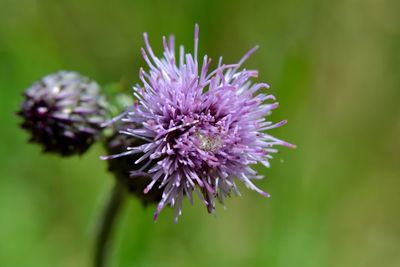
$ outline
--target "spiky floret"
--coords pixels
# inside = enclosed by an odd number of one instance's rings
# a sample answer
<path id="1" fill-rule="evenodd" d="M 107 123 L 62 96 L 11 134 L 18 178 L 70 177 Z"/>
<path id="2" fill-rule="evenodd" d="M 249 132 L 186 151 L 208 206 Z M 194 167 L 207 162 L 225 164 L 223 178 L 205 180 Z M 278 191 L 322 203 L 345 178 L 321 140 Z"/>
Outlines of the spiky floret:
<path id="1" fill-rule="evenodd" d="M 108 160 L 108 170 L 113 173 L 118 183 L 128 190 L 127 191 L 140 199 L 145 206 L 150 203 L 156 203 L 161 200 L 162 190 L 154 190 L 146 194 L 143 191 L 151 180 L 151 177 L 146 173 L 141 171 L 148 167 L 145 162 L 140 163 L 135 166 L 136 170 L 132 172 L 132 164 L 141 156 L 137 154 L 127 155 L 123 157 L 117 157 Z M 114 128 L 114 133 L 106 139 L 104 144 L 108 154 L 118 154 L 124 152 L 127 147 L 132 147 L 144 144 L 143 140 L 136 138 L 132 138 L 127 135 L 119 134 L 118 131 L 124 131 L 132 127 L 130 124 L 118 123 Z"/>
<path id="2" fill-rule="evenodd" d="M 41 144 L 44 152 L 49 152 L 56 153 L 66 156 L 84 153 L 96 139 L 100 133 L 101 129 L 100 125 L 106 120 L 106 104 L 105 99 L 101 96 L 99 84 L 75 72 L 67 71 L 60 71 L 46 76 L 26 90 L 24 94 L 25 98 L 18 113 L 23 119 L 21 127 L 27 130 L 31 135 L 30 142 Z"/>
<path id="3" fill-rule="evenodd" d="M 134 87 L 134 95 L 137 100 L 133 107 L 121 116 L 122 121 L 136 126 L 119 132 L 124 135 L 143 140 L 143 145 L 127 147 L 125 152 L 103 158 L 107 159 L 136 154 L 141 155 L 134 163 L 146 162 L 146 168 L 140 170 L 151 176 L 152 180 L 143 191 L 146 193 L 155 189 L 156 184 L 164 192 L 154 215 L 155 221 L 163 208 L 168 205 L 175 206 L 175 219 L 181 214 L 184 195 L 192 202 L 192 196 L 195 191 L 211 213 L 215 208 L 215 199 L 223 203 L 225 198 L 233 192 L 239 194 L 236 182 L 241 181 L 249 188 L 268 198 L 268 193 L 264 192 L 254 185 L 251 180 L 263 178 L 250 166 L 259 162 L 268 167 L 271 154 L 277 152 L 276 145 L 291 147 L 294 146 L 270 135 L 266 131 L 283 125 L 287 121 L 282 121 L 275 124 L 265 119 L 278 105 L 274 96 L 260 93 L 260 89 L 270 87 L 264 83 L 252 83 L 249 79 L 257 77 L 257 71 L 241 69 L 241 65 L 255 51 L 256 47 L 247 52 L 237 64 L 224 65 L 220 57 L 217 69 L 209 71 L 211 60 L 205 55 L 201 65 L 198 61 L 198 25 L 195 29 L 194 55 L 186 54 L 183 46 L 180 46 L 179 59 L 175 57 L 174 38 L 163 38 L 164 55 L 161 59 L 155 55 L 149 43 L 147 33 L 144 34 L 146 49 L 142 49 L 142 54 L 149 67 L 149 71 L 140 70 L 140 79 L 143 84 Z"/>

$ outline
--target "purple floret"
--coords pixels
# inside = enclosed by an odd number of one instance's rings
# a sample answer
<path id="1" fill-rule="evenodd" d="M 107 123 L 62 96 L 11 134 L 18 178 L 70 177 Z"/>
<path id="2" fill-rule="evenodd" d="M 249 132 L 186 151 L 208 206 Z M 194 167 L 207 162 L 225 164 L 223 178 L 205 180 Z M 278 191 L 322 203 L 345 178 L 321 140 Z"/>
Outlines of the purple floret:
<path id="1" fill-rule="evenodd" d="M 192 196 L 195 191 L 211 214 L 215 208 L 215 199 L 222 203 L 233 192 L 238 195 L 237 180 L 241 181 L 249 188 L 268 198 L 269 194 L 261 190 L 253 184 L 252 180 L 263 178 L 250 166 L 261 162 L 267 168 L 272 154 L 277 152 L 276 145 L 291 147 L 295 146 L 267 134 L 266 131 L 284 125 L 286 120 L 274 124 L 265 118 L 278 106 L 273 95 L 261 93 L 261 89 L 270 87 L 265 83 L 254 83 L 249 79 L 257 77 L 258 71 L 242 69 L 240 65 L 258 48 L 256 47 L 247 52 L 237 64 L 224 65 L 220 57 L 217 68 L 209 72 L 211 61 L 206 55 L 200 65 L 197 58 L 198 44 L 198 25 L 195 29 L 194 55 L 186 53 L 181 45 L 178 59 L 175 55 L 174 38 L 163 38 L 164 52 L 162 58 L 156 57 L 149 43 L 147 33 L 144 34 L 146 49 L 142 49 L 143 56 L 149 67 L 149 71 L 140 70 L 140 79 L 143 84 L 134 87 L 134 95 L 137 100 L 133 107 L 122 116 L 121 121 L 135 126 L 120 133 L 131 137 L 142 139 L 144 144 L 134 147 L 128 147 L 126 152 L 104 158 L 112 158 L 134 154 L 142 156 L 134 163 L 146 162 L 145 167 L 139 170 L 150 175 L 151 181 L 144 190 L 145 194 L 151 190 L 163 190 L 162 198 L 154 215 L 154 221 L 166 205 L 175 206 L 175 221 L 182 212 L 182 200 L 186 196 L 192 204 Z M 132 170 L 136 166 L 132 162 Z M 152 188 L 155 184 L 159 188 Z"/>

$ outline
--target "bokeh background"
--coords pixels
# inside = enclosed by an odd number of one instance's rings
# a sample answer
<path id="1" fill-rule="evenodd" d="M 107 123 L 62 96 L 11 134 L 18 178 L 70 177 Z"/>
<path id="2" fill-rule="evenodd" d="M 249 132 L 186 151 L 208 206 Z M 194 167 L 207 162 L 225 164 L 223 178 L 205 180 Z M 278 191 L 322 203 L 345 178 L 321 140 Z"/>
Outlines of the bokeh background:
<path id="1" fill-rule="evenodd" d="M 296 150 L 283 149 L 275 158 L 270 169 L 258 168 L 267 178 L 257 184 L 272 194 L 272 199 L 264 199 L 257 194 L 242 188 L 242 196 L 228 200 L 226 210 L 219 206 L 215 217 L 209 215 L 199 201 L 192 207 L 185 202 L 183 215 L 177 225 L 173 224 L 172 210 L 165 210 L 156 224 L 152 222 L 153 207 L 143 208 L 137 200 L 130 199 L 123 212 L 116 232 L 111 267 L 206 266 L 331 267 L 400 266 L 400 21 L 398 15 L 400 7 L 397 0 L 339 0 L 335 1 L 301 0 L 264 1 L 260 0 L 200 1 L 56 0 L 0 0 L 0 266 L 77 267 L 90 266 L 95 223 L 113 180 L 98 156 L 104 153 L 100 146 L 94 146 L 86 156 L 60 160 L 55 156 L 41 154 L 38 146 L 25 144 L 29 136 L 17 127 L 19 120 L 14 114 L 20 105 L 22 91 L 41 76 L 61 69 L 76 70 L 102 83 L 117 82 L 130 86 L 138 81 L 138 70 L 144 63 L 140 55 L 142 32 L 147 31 L 156 51 L 161 52 L 161 36 L 173 32 L 180 43 L 192 48 L 194 23 L 200 23 L 200 52 L 215 58 L 223 54 L 225 62 L 235 62 L 253 45 L 260 44 L 258 52 L 246 63 L 246 67 L 260 70 L 259 80 L 272 84 L 270 91 L 277 96 L 281 106 L 272 116 L 273 121 L 288 119 L 290 123 L 272 133 L 299 146 Z"/>

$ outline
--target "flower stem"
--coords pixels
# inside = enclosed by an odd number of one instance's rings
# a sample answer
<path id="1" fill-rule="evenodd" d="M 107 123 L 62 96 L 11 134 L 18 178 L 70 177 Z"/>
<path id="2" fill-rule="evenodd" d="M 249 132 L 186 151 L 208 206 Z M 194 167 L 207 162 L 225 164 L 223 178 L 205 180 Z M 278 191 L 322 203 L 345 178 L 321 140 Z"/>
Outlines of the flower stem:
<path id="1" fill-rule="evenodd" d="M 101 220 L 99 224 L 96 239 L 94 257 L 94 267 L 105 267 L 107 263 L 108 256 L 110 253 L 110 247 L 109 249 L 113 228 L 115 222 L 124 202 L 124 190 L 120 184 L 116 183 L 107 202 L 102 215 Z"/>

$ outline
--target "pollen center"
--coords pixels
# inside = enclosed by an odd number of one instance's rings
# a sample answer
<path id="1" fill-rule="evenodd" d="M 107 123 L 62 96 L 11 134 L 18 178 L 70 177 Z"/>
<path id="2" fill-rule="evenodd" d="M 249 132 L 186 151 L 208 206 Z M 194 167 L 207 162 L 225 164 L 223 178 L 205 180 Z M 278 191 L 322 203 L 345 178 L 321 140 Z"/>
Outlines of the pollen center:
<path id="1" fill-rule="evenodd" d="M 222 147 L 223 143 L 221 138 L 218 136 L 212 136 L 201 134 L 197 134 L 197 136 L 199 143 L 199 148 L 204 151 L 214 152 Z"/>

